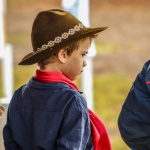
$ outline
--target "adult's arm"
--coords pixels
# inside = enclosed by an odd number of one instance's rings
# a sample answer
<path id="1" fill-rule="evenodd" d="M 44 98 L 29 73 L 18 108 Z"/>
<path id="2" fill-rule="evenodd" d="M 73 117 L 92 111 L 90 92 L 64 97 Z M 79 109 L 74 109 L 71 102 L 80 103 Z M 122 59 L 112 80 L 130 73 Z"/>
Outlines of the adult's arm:
<path id="1" fill-rule="evenodd" d="M 118 121 L 118 124 L 121 135 L 126 144 L 133 150 L 146 150 L 150 149 L 150 61 L 149 61 L 147 62 L 146 62 L 142 70 L 138 75 L 135 80 L 131 89 L 128 94 L 126 99 L 121 110 Z"/>

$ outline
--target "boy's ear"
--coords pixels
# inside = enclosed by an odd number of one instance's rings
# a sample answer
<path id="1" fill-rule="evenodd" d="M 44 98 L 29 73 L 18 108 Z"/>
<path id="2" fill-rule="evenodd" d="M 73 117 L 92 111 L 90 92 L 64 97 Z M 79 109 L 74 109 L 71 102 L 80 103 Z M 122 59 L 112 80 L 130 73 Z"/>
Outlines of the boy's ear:
<path id="1" fill-rule="evenodd" d="M 61 49 L 58 53 L 58 58 L 60 62 L 65 63 L 67 59 L 68 54 L 67 56 L 67 50 L 65 49 Z"/>

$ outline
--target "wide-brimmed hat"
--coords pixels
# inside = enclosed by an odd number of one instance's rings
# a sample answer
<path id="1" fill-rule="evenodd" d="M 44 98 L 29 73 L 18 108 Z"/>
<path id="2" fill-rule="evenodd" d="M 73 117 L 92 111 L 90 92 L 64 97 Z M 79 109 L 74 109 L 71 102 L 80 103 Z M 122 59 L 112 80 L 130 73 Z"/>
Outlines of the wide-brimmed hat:
<path id="1" fill-rule="evenodd" d="M 108 27 L 103 27 L 89 28 L 85 27 L 78 19 L 68 12 L 67 12 L 63 10 L 56 9 L 52 9 L 52 10 L 43 11 L 38 14 L 35 19 L 33 23 L 31 35 L 31 39 L 32 43 L 33 51 L 25 56 L 18 65 L 31 65 L 36 63 L 59 51 L 61 49 L 80 39 L 84 38 L 102 31 L 106 29 Z"/>

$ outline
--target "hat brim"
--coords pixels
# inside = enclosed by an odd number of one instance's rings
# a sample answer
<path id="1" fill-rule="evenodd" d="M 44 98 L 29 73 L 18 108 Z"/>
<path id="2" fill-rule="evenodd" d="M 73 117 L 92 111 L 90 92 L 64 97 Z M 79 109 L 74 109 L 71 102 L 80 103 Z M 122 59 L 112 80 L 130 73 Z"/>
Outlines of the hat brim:
<path id="1" fill-rule="evenodd" d="M 76 41 L 89 36 L 100 32 L 108 28 L 109 27 L 99 27 L 95 28 L 86 28 L 83 30 L 85 31 L 80 34 L 70 37 L 67 39 L 66 39 L 57 45 L 52 47 L 53 50 L 54 48 L 55 52 L 56 52 L 65 47 Z M 28 54 L 23 58 L 19 64 L 20 65 L 31 65 L 36 63 L 46 58 L 54 53 L 54 52 L 52 49 L 51 51 L 49 47 L 48 49 L 38 52 L 39 53 L 32 52 Z"/>

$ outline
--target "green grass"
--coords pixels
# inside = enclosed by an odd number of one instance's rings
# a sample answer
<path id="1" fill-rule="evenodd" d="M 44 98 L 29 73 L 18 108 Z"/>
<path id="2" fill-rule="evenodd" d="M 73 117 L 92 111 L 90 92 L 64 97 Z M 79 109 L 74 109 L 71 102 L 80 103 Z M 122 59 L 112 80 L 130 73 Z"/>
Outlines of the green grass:
<path id="1" fill-rule="evenodd" d="M 124 75 L 116 74 L 105 74 L 101 75 L 94 75 L 94 99 L 95 113 L 99 116 L 106 126 L 107 129 L 111 140 L 113 150 L 129 150 L 129 149 L 122 140 L 119 133 L 117 123 L 118 116 L 122 105 L 125 98 L 131 86 L 133 79 L 128 76 Z M 14 90 L 16 89 L 28 81 L 35 73 L 36 66 L 16 66 L 14 69 Z M 0 96 L 2 96 L 2 88 L 0 88 Z M 2 85 L 2 80 L 0 77 L 0 85 Z M 79 86 L 80 85 L 79 80 L 76 82 Z"/>
<path id="2" fill-rule="evenodd" d="M 31 77 L 35 75 L 36 66 L 17 66 L 16 68 L 15 66 L 14 73 L 14 89 L 16 89 L 27 82 L 28 82 Z"/>
<path id="3" fill-rule="evenodd" d="M 129 150 L 122 140 L 119 133 L 118 128 L 117 122 L 119 113 L 122 105 L 131 86 L 133 79 L 127 76 L 118 74 L 106 74 L 104 75 L 94 76 L 94 102 L 95 106 L 94 106 L 96 114 L 99 116 L 106 126 L 110 136 L 113 149 L 118 150 Z"/>
<path id="4" fill-rule="evenodd" d="M 108 42 L 106 43 L 96 42 L 95 47 L 96 45 L 96 49 L 99 54 L 105 54 L 116 53 L 118 50 L 118 44 L 113 42 L 109 42 L 108 44 Z"/>
<path id="5" fill-rule="evenodd" d="M 17 34 L 13 34 L 11 35 L 6 37 L 6 41 L 9 43 L 16 44 L 22 44 L 27 43 L 29 37 L 27 37 L 29 36 L 25 34 L 27 33 L 19 32 L 15 33 Z"/>

